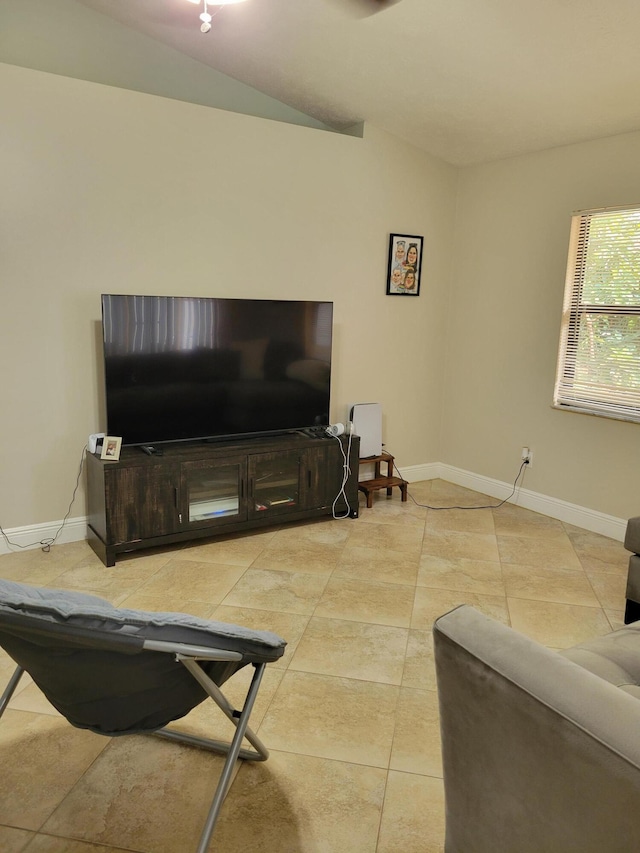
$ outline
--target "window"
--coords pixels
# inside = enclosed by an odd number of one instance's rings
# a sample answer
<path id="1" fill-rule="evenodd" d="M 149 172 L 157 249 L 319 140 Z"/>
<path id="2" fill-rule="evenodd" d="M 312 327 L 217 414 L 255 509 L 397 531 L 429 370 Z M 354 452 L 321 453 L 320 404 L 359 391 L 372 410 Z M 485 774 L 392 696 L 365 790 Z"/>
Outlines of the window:
<path id="1" fill-rule="evenodd" d="M 573 215 L 554 399 L 555 407 L 640 422 L 640 206 L 631 208 L 613 208 L 580 212 Z"/>

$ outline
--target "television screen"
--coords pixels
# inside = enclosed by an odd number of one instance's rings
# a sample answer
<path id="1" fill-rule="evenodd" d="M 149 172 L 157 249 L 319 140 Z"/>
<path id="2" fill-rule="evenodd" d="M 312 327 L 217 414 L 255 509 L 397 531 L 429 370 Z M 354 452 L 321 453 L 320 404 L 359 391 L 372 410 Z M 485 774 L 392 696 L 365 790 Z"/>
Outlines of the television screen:
<path id="1" fill-rule="evenodd" d="M 124 444 L 130 445 L 290 431 L 329 424 L 330 380 L 333 306 L 332 302 L 120 295 L 102 295 L 102 314 L 108 435 L 121 436 Z"/>

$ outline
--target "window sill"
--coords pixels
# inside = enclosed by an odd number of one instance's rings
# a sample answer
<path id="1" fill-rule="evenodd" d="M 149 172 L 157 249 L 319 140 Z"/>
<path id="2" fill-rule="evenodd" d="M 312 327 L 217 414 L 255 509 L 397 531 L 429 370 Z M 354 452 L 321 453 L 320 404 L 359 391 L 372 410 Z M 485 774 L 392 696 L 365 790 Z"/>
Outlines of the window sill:
<path id="1" fill-rule="evenodd" d="M 606 412 L 594 409 L 590 409 L 586 407 L 574 406 L 566 404 L 554 404 L 550 407 L 556 410 L 591 416 L 632 423 L 640 423 L 640 412 L 636 415 L 625 415 L 620 413 Z"/>

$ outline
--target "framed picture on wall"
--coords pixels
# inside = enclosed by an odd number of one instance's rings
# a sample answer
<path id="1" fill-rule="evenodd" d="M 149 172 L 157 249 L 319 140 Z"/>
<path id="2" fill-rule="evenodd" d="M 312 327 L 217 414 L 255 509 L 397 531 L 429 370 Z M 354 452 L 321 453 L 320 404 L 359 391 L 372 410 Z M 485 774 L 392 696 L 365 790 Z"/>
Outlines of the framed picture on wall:
<path id="1" fill-rule="evenodd" d="M 420 291 L 420 284 L 423 244 L 423 237 L 414 235 L 390 234 L 386 295 L 418 296 Z"/>

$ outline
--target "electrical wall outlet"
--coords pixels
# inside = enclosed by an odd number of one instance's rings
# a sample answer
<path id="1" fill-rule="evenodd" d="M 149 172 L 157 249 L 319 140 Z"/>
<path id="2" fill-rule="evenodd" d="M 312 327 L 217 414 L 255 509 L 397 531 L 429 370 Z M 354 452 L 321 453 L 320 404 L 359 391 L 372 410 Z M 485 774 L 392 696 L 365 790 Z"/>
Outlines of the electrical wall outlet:
<path id="1" fill-rule="evenodd" d="M 526 462 L 528 467 L 532 467 L 532 463 L 533 453 L 530 447 L 522 446 L 521 461 Z"/>

